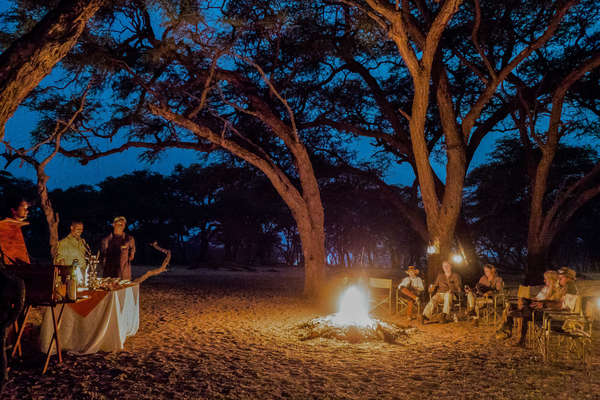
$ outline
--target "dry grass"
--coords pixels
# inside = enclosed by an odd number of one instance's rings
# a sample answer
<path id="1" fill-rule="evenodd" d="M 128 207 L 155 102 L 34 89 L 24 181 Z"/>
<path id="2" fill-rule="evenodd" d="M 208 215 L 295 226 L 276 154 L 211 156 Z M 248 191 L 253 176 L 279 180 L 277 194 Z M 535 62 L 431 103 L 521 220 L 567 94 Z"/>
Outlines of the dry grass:
<path id="1" fill-rule="evenodd" d="M 416 399 L 442 398 L 451 399 L 600 399 L 600 356 L 597 344 L 594 350 L 593 368 L 587 372 L 580 367 L 566 364 L 545 365 L 529 350 L 513 347 L 494 338 L 490 327 L 474 327 L 468 322 L 426 325 L 410 336 L 410 340 L 393 344 L 382 342 L 351 343 L 332 339 L 301 340 L 297 327 L 324 313 L 301 298 L 302 271 L 291 269 L 251 270 L 202 270 L 188 271 L 181 268 L 144 282 L 140 291 L 141 312 L 139 333 L 126 341 L 124 352 L 84 356 L 66 355 L 62 365 L 52 367 L 44 377 L 39 374 L 42 357 L 27 346 L 29 354 L 22 362 L 14 363 L 4 398 L 25 399 L 162 399 Z M 388 317 L 386 321 L 405 326 L 403 319 Z"/>

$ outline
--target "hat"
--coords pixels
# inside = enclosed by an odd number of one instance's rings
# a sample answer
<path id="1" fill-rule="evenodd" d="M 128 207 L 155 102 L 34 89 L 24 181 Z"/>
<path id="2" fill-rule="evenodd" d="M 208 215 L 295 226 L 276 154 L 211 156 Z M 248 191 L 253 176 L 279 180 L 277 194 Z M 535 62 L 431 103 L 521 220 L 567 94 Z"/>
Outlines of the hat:
<path id="1" fill-rule="evenodd" d="M 118 216 L 113 219 L 113 224 L 119 221 L 123 221 L 126 225 L 126 218 L 123 216 Z"/>
<path id="2" fill-rule="evenodd" d="M 560 267 L 558 271 L 558 275 L 565 275 L 570 278 L 570 279 L 575 280 L 576 276 L 576 271 L 568 267 Z"/>
<path id="3" fill-rule="evenodd" d="M 407 273 L 413 271 L 411 272 L 416 272 L 414 273 L 419 274 L 419 270 L 414 266 L 411 265 L 410 267 L 409 265 L 406 271 Z"/>

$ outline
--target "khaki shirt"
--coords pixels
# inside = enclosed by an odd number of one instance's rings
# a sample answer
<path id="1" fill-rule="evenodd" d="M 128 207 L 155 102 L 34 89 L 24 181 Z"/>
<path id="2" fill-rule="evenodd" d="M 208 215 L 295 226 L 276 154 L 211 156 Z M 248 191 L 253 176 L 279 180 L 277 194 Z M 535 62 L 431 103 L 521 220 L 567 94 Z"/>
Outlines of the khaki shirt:
<path id="1" fill-rule="evenodd" d="M 442 271 L 437 277 L 434 286 L 437 287 L 437 291 L 441 293 L 451 292 L 452 293 L 460 293 L 462 290 L 462 281 L 461 276 L 454 272 L 452 272 L 448 278 Z"/>
<path id="2" fill-rule="evenodd" d="M 58 246 L 57 255 L 54 261 L 55 264 L 62 265 L 73 265 L 73 260 L 77 259 L 80 266 L 85 264 L 86 257 L 89 252 L 89 247 L 83 238 L 78 238 L 70 234 L 58 242 Z"/>

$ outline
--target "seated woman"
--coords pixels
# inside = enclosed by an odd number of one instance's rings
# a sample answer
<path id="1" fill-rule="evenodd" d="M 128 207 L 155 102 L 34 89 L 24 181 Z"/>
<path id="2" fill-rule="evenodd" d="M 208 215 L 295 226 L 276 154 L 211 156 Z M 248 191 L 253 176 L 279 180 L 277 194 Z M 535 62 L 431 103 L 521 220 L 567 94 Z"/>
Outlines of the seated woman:
<path id="1" fill-rule="evenodd" d="M 521 331 L 520 337 L 517 345 L 524 346 L 528 327 L 527 322 L 531 320 L 534 310 L 541 310 L 544 308 L 555 308 L 561 297 L 561 294 L 558 288 L 558 272 L 553 270 L 549 270 L 544 273 L 544 281 L 545 285 L 542 289 L 533 299 L 519 298 L 516 307 L 509 304 L 503 313 L 504 321 L 497 333 L 497 338 L 502 339 L 506 339 L 511 337 L 514 318 L 522 318 Z"/>
<path id="2" fill-rule="evenodd" d="M 400 289 L 399 293 L 403 298 L 407 299 L 407 316 L 409 320 L 414 319 L 413 310 L 414 305 L 418 305 L 421 301 L 420 297 L 424 291 L 424 287 L 423 280 L 418 276 L 419 270 L 413 266 L 409 266 L 405 272 L 409 275 L 401 281 L 397 289 Z"/>
<path id="3" fill-rule="evenodd" d="M 504 284 L 503 279 L 499 276 L 497 274 L 495 266 L 486 263 L 483 268 L 484 273 L 476 285 L 475 290 L 465 287 L 465 290 L 467 294 L 467 313 L 474 316 L 475 322 L 477 322 L 479 317 L 479 311 L 481 307 L 491 301 L 490 297 L 499 292 L 502 291 Z"/>

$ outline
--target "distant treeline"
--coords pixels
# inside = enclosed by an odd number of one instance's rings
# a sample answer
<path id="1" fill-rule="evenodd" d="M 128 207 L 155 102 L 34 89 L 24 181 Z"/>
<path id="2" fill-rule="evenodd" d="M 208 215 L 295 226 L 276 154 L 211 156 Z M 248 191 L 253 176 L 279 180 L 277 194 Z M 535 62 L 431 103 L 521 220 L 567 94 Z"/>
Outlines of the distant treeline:
<path id="1" fill-rule="evenodd" d="M 110 232 L 112 218 L 121 214 L 128 219 L 128 231 L 135 236 L 138 249 L 135 262 L 139 264 L 155 264 L 160 262 L 160 255 L 147 245 L 155 240 L 173 251 L 175 263 L 197 267 L 206 263 L 273 264 L 302 265 L 302 253 L 296 225 L 288 209 L 264 176 L 257 170 L 229 162 L 203 166 L 176 167 L 170 175 L 141 171 L 107 179 L 95 186 L 83 185 L 51 191 L 50 196 L 55 210 L 60 216 L 59 234 L 61 238 L 67 234 L 72 220 L 81 220 L 85 225 L 84 236 L 93 250 L 97 250 L 101 238 Z M 316 162 L 325 214 L 326 244 L 328 263 L 347 267 L 360 266 L 403 268 L 410 264 L 424 265 L 426 243 L 411 229 L 404 214 L 390 202 L 389 190 L 410 202 L 411 188 L 394 186 L 386 192 L 366 175 Z M 521 271 L 526 263 L 527 208 L 525 179 L 521 179 L 518 148 L 509 152 L 497 150 L 496 154 L 512 154 L 511 158 L 503 159 L 500 155 L 472 171 L 468 177 L 464 209 L 468 232 L 479 257 L 474 263 L 493 262 L 505 271 Z M 600 232 L 600 200 L 596 199 L 582 209 L 566 230 L 562 232 L 551 255 L 553 266 L 569 264 L 581 271 L 598 270 L 600 256 L 597 238 Z M 46 220 L 36 202 L 35 185 L 30 181 L 18 179 L 4 171 L 0 175 L 0 201 L 3 209 L 8 194 L 21 193 L 34 203 L 29 217 L 30 225 L 24 229 L 30 253 L 38 260 L 50 260 Z M 580 168 L 576 162 L 596 153 L 589 150 L 567 146 L 560 151 L 568 168 Z M 498 143 L 498 148 L 516 146 L 513 141 Z"/>

